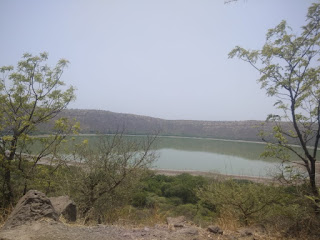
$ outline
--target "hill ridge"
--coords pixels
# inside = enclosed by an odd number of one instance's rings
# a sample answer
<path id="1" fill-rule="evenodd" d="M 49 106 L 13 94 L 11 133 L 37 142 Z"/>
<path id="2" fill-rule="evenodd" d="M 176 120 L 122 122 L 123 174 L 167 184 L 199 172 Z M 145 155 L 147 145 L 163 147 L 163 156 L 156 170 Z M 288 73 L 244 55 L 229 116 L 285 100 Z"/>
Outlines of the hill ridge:
<path id="1" fill-rule="evenodd" d="M 118 113 L 105 110 L 83 109 L 65 109 L 56 117 L 66 117 L 80 121 L 81 133 L 93 133 L 110 134 L 121 131 L 126 134 L 142 135 L 159 133 L 159 135 L 166 136 L 200 137 L 207 138 L 227 139 L 232 140 L 261 141 L 260 137 L 258 135 L 261 124 L 266 122 L 255 120 L 227 121 L 190 120 L 171 120 L 127 113 Z M 40 128 L 42 132 L 49 128 L 47 124 Z M 267 123 L 263 128 L 271 129 L 271 123 Z"/>

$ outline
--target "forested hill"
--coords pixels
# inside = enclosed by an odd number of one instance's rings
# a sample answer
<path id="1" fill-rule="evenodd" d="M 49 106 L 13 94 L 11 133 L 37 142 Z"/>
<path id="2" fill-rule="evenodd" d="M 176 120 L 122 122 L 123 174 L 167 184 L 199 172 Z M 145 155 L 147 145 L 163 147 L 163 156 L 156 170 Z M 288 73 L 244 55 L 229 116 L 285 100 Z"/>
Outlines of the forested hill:
<path id="1" fill-rule="evenodd" d="M 108 111 L 96 110 L 88 110 L 72 109 L 70 110 L 64 110 L 58 117 L 63 117 L 74 118 L 81 123 L 81 133 L 114 133 L 117 131 L 123 131 L 127 134 L 152 134 L 157 132 L 161 135 L 168 136 L 205 137 L 223 139 L 257 141 L 262 141 L 257 135 L 260 129 L 261 121 L 204 121 L 182 120 L 167 120 L 131 114 L 116 113 Z M 270 125 L 266 127 L 270 129 Z"/>

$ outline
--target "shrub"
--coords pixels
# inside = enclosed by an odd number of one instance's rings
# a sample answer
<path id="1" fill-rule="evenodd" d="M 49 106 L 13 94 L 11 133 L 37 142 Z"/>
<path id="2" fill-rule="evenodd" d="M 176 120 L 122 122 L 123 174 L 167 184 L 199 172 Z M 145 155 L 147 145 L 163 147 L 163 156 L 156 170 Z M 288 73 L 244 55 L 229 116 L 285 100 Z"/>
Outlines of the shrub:
<path id="1" fill-rule="evenodd" d="M 134 194 L 132 199 L 131 202 L 132 206 L 137 207 L 145 207 L 147 202 L 147 193 L 145 192 L 138 192 Z"/>
<path id="2" fill-rule="evenodd" d="M 183 204 L 185 205 L 180 205 L 175 208 L 174 209 L 173 211 L 174 215 L 179 216 L 183 215 L 184 216 L 191 220 L 196 216 L 198 209 L 199 208 L 195 205 L 191 204 Z"/>
<path id="3" fill-rule="evenodd" d="M 263 185 L 250 182 L 241 182 L 230 180 L 223 182 L 215 182 L 204 189 L 198 192 L 198 197 L 208 205 L 215 206 L 222 215 L 223 210 L 227 209 L 233 211 L 235 217 L 242 223 L 246 225 L 252 220 L 257 218 L 261 215 L 266 215 L 272 208 L 274 206 L 281 203 L 285 198 L 285 194 L 281 188 Z"/>

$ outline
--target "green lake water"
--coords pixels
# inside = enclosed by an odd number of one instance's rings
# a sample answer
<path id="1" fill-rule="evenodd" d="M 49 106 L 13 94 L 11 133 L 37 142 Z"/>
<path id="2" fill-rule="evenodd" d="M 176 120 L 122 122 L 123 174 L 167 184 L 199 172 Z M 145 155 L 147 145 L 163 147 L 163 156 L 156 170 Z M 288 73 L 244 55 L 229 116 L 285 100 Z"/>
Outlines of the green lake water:
<path id="1" fill-rule="evenodd" d="M 151 168 L 175 170 L 187 170 L 202 171 L 233 175 L 239 175 L 267 177 L 274 176 L 275 173 L 279 172 L 281 163 L 279 160 L 270 158 L 266 159 L 259 156 L 265 150 L 265 144 L 260 143 L 222 140 L 202 138 L 167 137 L 158 137 L 153 147 L 154 150 L 158 156 L 157 160 Z M 95 135 L 83 135 L 75 137 L 77 143 L 87 138 L 90 145 L 94 147 L 98 145 L 99 137 Z M 144 138 L 144 136 L 126 136 L 127 139 L 140 141 Z M 34 150 L 38 149 L 35 143 Z M 108 138 L 113 136 L 107 135 Z"/>
<path id="2" fill-rule="evenodd" d="M 156 168 L 164 169 L 185 170 L 190 170 L 207 171 L 224 174 L 238 175 L 259 176 L 263 177 L 270 176 L 278 170 L 281 162 L 275 159 L 270 159 L 260 158 L 260 154 L 264 151 L 265 145 L 260 143 L 228 141 L 209 139 L 187 138 L 174 138 L 160 137 L 159 139 L 157 148 L 160 156 L 158 160 L 155 164 Z"/>
<path id="3" fill-rule="evenodd" d="M 269 176 L 279 169 L 280 162 L 275 159 L 268 159 L 260 158 L 260 154 L 264 151 L 265 145 L 260 143 L 230 141 L 209 139 L 195 138 L 169 137 L 158 137 L 154 149 L 159 157 L 152 167 L 160 169 L 185 170 L 207 171 L 216 173 L 238 175 L 259 176 L 264 177 Z M 88 139 L 93 146 L 97 140 L 97 136 L 82 136 L 78 139 Z M 141 136 L 129 136 L 126 138 L 135 139 L 144 138 Z"/>

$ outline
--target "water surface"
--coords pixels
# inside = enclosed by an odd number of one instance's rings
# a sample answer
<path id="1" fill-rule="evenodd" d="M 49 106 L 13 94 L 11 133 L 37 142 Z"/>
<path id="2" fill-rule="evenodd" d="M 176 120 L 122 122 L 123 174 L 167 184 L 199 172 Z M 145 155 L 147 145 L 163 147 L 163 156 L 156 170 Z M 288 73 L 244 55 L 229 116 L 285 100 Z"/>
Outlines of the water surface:
<path id="1" fill-rule="evenodd" d="M 158 137 L 153 147 L 159 157 L 152 167 L 160 169 L 179 170 L 186 170 L 205 171 L 224 174 L 268 177 L 273 175 L 278 172 L 281 164 L 279 160 L 271 158 L 264 158 L 260 157 L 261 153 L 265 150 L 265 144 L 253 142 L 235 141 L 200 138 L 168 137 Z M 87 139 L 92 147 L 97 146 L 101 136 L 91 135 L 83 135 L 76 137 L 76 143 L 86 139 Z M 144 140 L 145 136 L 126 136 L 125 138 L 129 140 L 138 141 Z M 108 135 L 102 137 L 107 137 L 111 138 L 112 136 Z"/>
<path id="2" fill-rule="evenodd" d="M 278 169 L 281 162 L 276 159 L 268 158 L 266 159 L 259 156 L 264 151 L 265 145 L 260 143 L 248 142 L 231 141 L 208 139 L 188 138 L 160 137 L 156 147 L 160 157 L 155 164 L 156 168 L 164 169 L 185 170 L 207 171 L 224 174 L 238 175 L 259 176 L 264 177 L 272 175 Z"/>
<path id="3" fill-rule="evenodd" d="M 260 155 L 265 149 L 265 144 L 252 142 L 247 142 L 198 138 L 170 137 L 158 137 L 154 147 L 159 157 L 152 167 L 160 169 L 183 170 L 208 171 L 211 172 L 225 174 L 238 175 L 259 176 L 264 177 L 272 175 L 279 167 L 280 163 L 277 159 L 267 158 L 261 158 Z M 78 140 L 86 138 L 94 147 L 98 140 L 98 136 L 80 136 Z M 133 140 L 140 140 L 144 138 L 144 136 L 126 136 L 126 138 Z"/>

